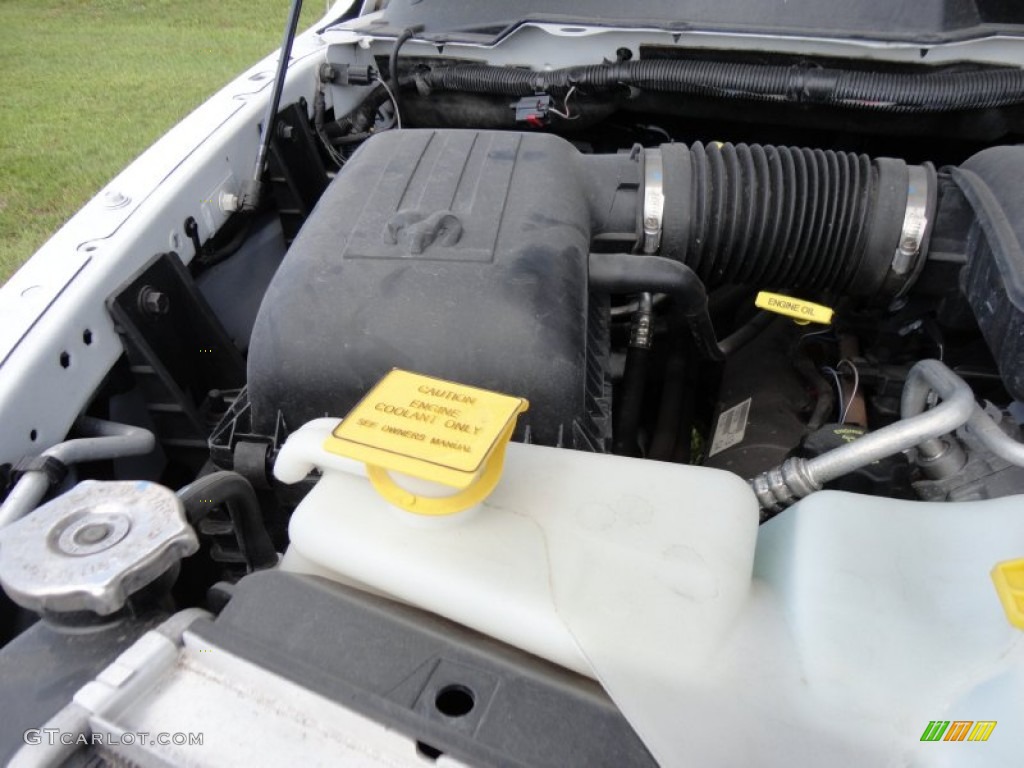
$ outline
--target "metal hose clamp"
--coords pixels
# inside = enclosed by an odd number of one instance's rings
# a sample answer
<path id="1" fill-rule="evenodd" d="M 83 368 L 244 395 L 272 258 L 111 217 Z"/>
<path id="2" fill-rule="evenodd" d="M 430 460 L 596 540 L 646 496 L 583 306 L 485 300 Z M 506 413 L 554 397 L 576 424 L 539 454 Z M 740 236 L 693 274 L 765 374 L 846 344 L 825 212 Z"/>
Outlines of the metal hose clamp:
<path id="1" fill-rule="evenodd" d="M 929 195 L 928 173 L 923 166 L 908 166 L 908 195 L 900 239 L 891 264 L 892 273 L 903 276 L 911 272 L 921 252 L 929 222 L 927 215 Z"/>
<path id="2" fill-rule="evenodd" d="M 644 192 L 642 218 L 643 236 L 643 253 L 648 254 L 654 254 L 659 250 L 661 241 L 664 210 L 665 204 L 663 163 L 662 154 L 659 149 L 649 149 L 644 152 Z"/>

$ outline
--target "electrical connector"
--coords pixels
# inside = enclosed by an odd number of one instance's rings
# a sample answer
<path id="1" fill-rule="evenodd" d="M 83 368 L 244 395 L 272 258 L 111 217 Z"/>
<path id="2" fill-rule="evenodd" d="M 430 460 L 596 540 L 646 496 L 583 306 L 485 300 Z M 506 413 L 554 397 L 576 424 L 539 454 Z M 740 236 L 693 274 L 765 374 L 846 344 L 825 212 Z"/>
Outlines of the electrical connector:
<path id="1" fill-rule="evenodd" d="M 550 120 L 550 113 L 552 106 L 552 97 L 547 94 L 536 94 L 531 96 L 524 97 L 510 105 L 515 111 L 515 119 L 517 123 L 524 123 L 531 127 L 538 128 L 546 126 Z"/>
<path id="2" fill-rule="evenodd" d="M 376 69 L 371 65 L 332 64 L 324 63 L 320 66 L 319 75 L 321 82 L 342 86 L 352 86 L 368 85 L 375 81 L 378 76 Z"/>

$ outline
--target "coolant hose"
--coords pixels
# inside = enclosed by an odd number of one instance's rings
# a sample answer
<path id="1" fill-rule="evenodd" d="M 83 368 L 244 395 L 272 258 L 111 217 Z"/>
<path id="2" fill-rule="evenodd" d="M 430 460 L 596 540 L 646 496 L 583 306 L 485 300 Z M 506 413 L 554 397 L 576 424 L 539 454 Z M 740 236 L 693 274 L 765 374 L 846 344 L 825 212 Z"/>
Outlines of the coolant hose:
<path id="1" fill-rule="evenodd" d="M 278 555 L 264 524 L 258 499 L 252 486 L 245 477 L 233 471 L 220 471 L 202 477 L 177 492 L 184 505 L 188 520 L 195 528 L 217 506 L 224 504 L 227 508 L 238 543 L 250 571 L 272 567 L 278 563 Z"/>
<path id="2" fill-rule="evenodd" d="M 619 253 L 591 253 L 589 259 L 589 286 L 592 291 L 611 294 L 662 293 L 670 295 L 675 300 L 675 310 L 685 320 L 700 354 L 705 358 L 718 361 L 725 359 L 725 353 L 719 345 L 708 310 L 707 294 L 703 284 L 694 271 L 684 264 L 653 256 Z"/>
<path id="3" fill-rule="evenodd" d="M 554 90 L 564 93 L 571 87 L 594 90 L 632 87 L 659 92 L 723 98 L 824 105 L 883 112 L 930 113 L 999 107 L 1024 102 L 1024 69 L 1005 68 L 964 71 L 913 72 L 868 72 L 803 65 L 791 66 L 693 60 L 642 60 L 541 71 L 510 67 L 464 64 L 437 68 L 416 77 L 432 89 L 521 97 Z"/>

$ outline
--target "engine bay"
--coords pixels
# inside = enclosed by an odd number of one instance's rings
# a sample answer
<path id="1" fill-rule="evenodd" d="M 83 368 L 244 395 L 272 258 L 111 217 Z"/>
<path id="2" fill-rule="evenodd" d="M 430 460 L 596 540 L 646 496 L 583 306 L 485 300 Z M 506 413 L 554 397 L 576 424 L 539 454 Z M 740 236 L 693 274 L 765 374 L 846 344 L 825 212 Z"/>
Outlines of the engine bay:
<path id="1" fill-rule="evenodd" d="M 66 650 L 83 685 L 96 666 L 160 623 L 184 658 L 218 648 L 240 665 L 217 673 L 252 686 L 250 720 L 291 735 L 292 720 L 258 702 L 312 693 L 413 738 L 418 761 L 451 755 L 474 764 L 679 764 L 673 718 L 733 717 L 769 744 L 773 696 L 792 717 L 775 758 L 841 753 L 840 766 L 891 756 L 899 739 L 868 715 L 864 749 L 845 746 L 824 722 L 829 713 L 856 719 L 893 696 L 891 680 L 915 689 L 893 707 L 906 720 L 989 679 L 939 679 L 954 651 L 935 632 L 936 621 L 985 625 L 960 643 L 1004 673 L 993 701 L 1011 706 L 1021 666 L 1006 625 L 1024 604 L 1011 574 L 995 600 L 977 598 L 1024 533 L 1024 196 L 1024 74 L 992 61 L 917 62 L 649 42 L 636 29 L 584 35 L 567 27 L 537 61 L 486 25 L 439 35 L 415 22 L 416 4 L 395 4 L 396 29 L 371 12 L 319 30 L 322 45 L 260 127 L 267 143 L 252 184 L 219 181 L 170 242 L 102 298 L 120 350 L 65 442 L 5 464 L 0 526 L 6 670 L 18 667 L 36 647 L 57 655 L 71 629 L 95 644 Z M 395 516 L 437 489 L 416 475 L 388 498 L 373 471 L 331 453 L 340 420 L 378 415 L 394 438 L 436 445 L 431 461 L 446 467 L 474 451 L 476 392 L 518 399 L 500 444 L 490 496 L 450 521 Z M 152 715 L 207 696 L 212 709 L 235 701 L 194 663 L 162 666 L 177 682 L 161 692 L 163 709 L 94 710 L 120 728 L 153 726 Z M 686 755 L 710 765 L 746 757 L 693 726 Z M 395 370 L 419 377 L 405 399 L 374 399 L 375 387 Z M 20 719 L 48 716 L 63 692 L 55 690 Z M 964 615 L 925 595 L 934 584 L 948 591 Z M 856 644 L 859 620 L 884 639 Z M 585 747 L 560 739 L 558 716 Z M 173 624 L 180 611 L 197 611 L 194 624 Z M 179 724 L 200 727 L 202 706 Z M 522 34 L 552 34 L 540 21 Z"/>
<path id="2" fill-rule="evenodd" d="M 795 466 L 907 418 L 899 400 L 916 362 L 932 358 L 972 388 L 1009 441 L 1019 439 L 1021 285 L 1020 254 L 995 231 L 1016 216 L 1010 183 L 1022 155 L 1009 146 L 981 150 L 957 166 L 938 166 L 839 150 L 711 141 L 675 142 L 667 131 L 639 125 L 634 143 L 609 146 L 611 126 L 591 120 L 586 135 L 600 134 L 603 146 L 579 138 L 569 111 L 588 78 L 575 73 L 529 85 L 565 95 L 562 113 L 548 93 L 524 117 L 521 100 L 503 106 L 514 131 L 450 126 L 408 98 L 403 130 L 398 130 L 383 81 L 366 101 L 379 108 L 371 128 L 365 104 L 333 123 L 313 108 L 320 156 L 334 151 L 339 168 L 271 281 L 249 340 L 244 429 L 277 447 L 279 427 L 350 410 L 382 375 L 396 367 L 523 396 L 533 404 L 515 433 L 522 442 L 723 468 L 754 482 L 767 516 L 816 488 L 840 488 L 893 498 L 967 500 L 1018 493 L 1023 474 L 1004 449 L 972 439 L 963 423 L 955 441 L 887 447 L 845 466 L 837 477 L 784 480 Z M 454 65 L 429 70 L 413 62 L 409 81 L 464 85 L 468 101 L 480 90 L 519 91 L 485 68 Z M 353 78 L 329 63 L 319 73 L 329 82 Z M 359 74 L 372 81 L 372 64 Z"/>

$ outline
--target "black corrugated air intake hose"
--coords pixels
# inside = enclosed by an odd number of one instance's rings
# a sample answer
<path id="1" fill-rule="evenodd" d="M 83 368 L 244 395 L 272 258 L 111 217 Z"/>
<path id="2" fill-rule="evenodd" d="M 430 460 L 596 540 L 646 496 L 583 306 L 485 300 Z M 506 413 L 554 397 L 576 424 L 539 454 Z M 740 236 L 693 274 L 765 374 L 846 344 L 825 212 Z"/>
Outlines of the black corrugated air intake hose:
<path id="1" fill-rule="evenodd" d="M 687 265 L 709 289 L 732 284 L 810 295 L 872 297 L 884 301 L 900 295 L 912 285 L 924 262 L 937 202 L 937 175 L 931 165 L 909 166 L 904 161 L 829 150 L 769 146 L 696 143 L 692 145 L 672 144 L 615 156 L 579 155 L 581 183 L 590 207 L 595 250 L 633 250 L 668 257 Z"/>
<path id="2" fill-rule="evenodd" d="M 725 284 L 745 284 L 799 291 L 832 292 L 858 296 L 895 296 L 911 283 L 926 245 L 927 225 L 932 219 L 936 200 L 935 171 L 929 166 L 909 166 L 902 161 L 835 151 L 739 144 L 694 145 L 671 144 L 645 153 L 645 165 L 656 163 L 656 174 L 646 174 L 644 205 L 660 175 L 664 202 L 661 218 L 659 253 L 687 264 L 709 288 Z M 653 212 L 643 210 L 644 229 Z"/>
<path id="3" fill-rule="evenodd" d="M 1024 69 L 1008 68 L 960 71 L 915 72 L 870 72 L 834 69 L 810 65 L 789 66 L 691 60 L 640 60 L 560 69 L 544 72 L 518 68 L 465 64 L 437 68 L 415 76 L 425 86 L 441 90 L 497 94 L 513 97 L 576 88 L 598 90 L 628 86 L 653 91 L 723 98 L 817 104 L 878 111 L 924 113 L 991 108 L 1024 102 Z"/>

